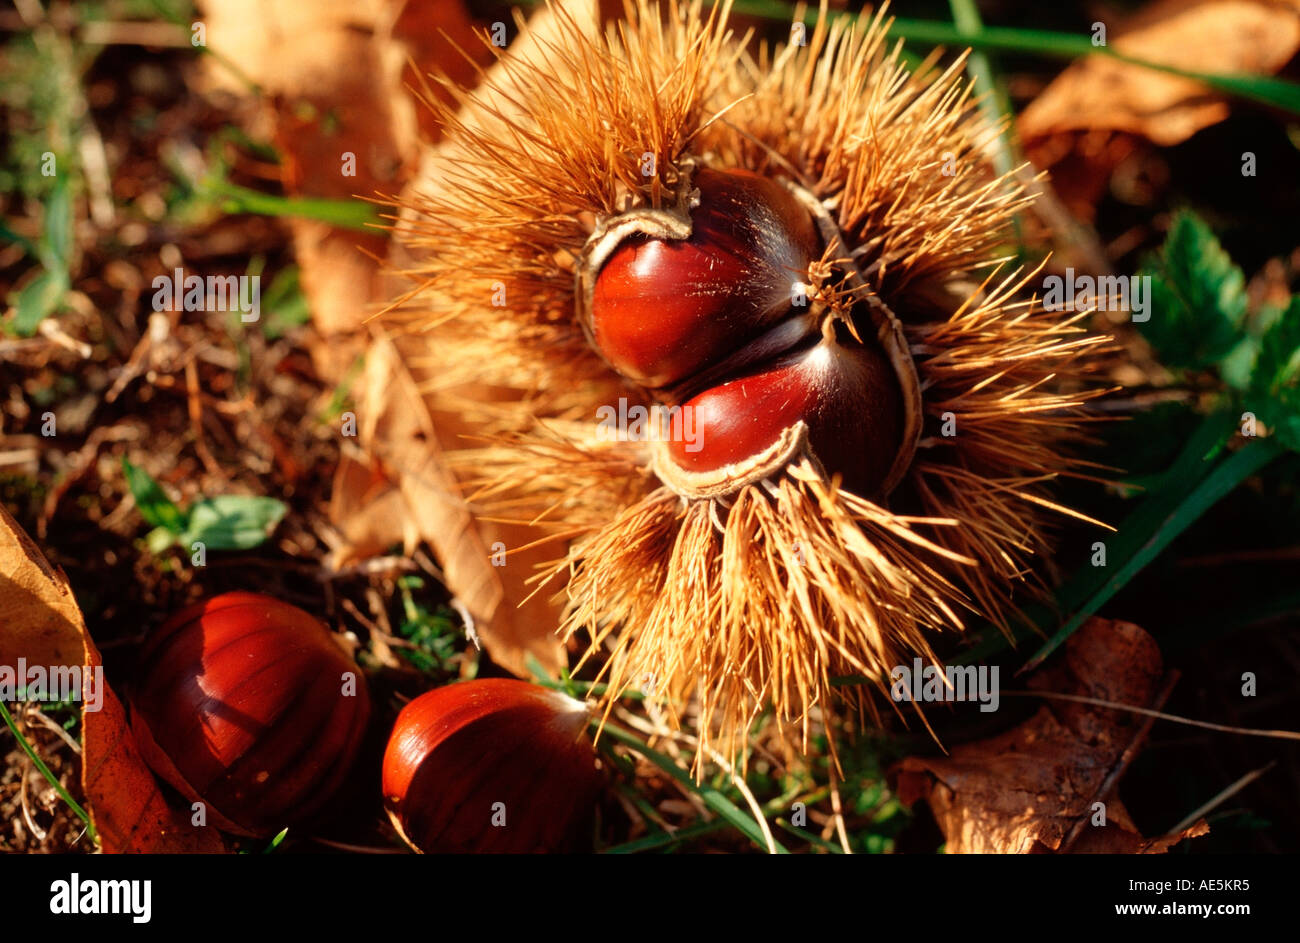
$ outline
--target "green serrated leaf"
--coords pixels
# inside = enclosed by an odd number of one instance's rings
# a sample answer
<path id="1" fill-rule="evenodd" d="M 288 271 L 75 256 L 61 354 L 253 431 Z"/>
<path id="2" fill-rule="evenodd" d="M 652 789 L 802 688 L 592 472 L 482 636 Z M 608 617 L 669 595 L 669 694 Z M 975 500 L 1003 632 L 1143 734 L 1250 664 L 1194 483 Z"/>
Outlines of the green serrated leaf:
<path id="1" fill-rule="evenodd" d="M 1161 251 L 1144 265 L 1139 274 L 1152 278 L 1152 310 L 1150 319 L 1139 326 L 1166 366 L 1196 369 L 1217 365 L 1239 344 L 1247 303 L 1244 274 L 1225 252 L 1209 227 L 1191 212 L 1179 212 Z"/>
<path id="2" fill-rule="evenodd" d="M 45 318 L 57 310 L 70 286 L 67 272 L 61 269 L 55 270 L 47 269 L 35 277 L 19 292 L 15 304 L 16 311 L 13 323 L 14 330 L 22 337 L 32 336 Z"/>
<path id="3" fill-rule="evenodd" d="M 128 486 L 135 500 L 142 517 L 152 526 L 163 528 L 178 536 L 185 530 L 187 521 L 186 515 L 167 497 L 158 484 L 147 472 L 123 458 L 122 465 Z"/>
<path id="4" fill-rule="evenodd" d="M 1233 390 L 1243 392 L 1249 389 L 1254 366 L 1259 352 L 1259 338 L 1248 336 L 1243 338 L 1231 351 L 1220 360 L 1218 367 L 1219 375 L 1227 386 Z"/>
<path id="5" fill-rule="evenodd" d="M 268 538 L 288 510 L 284 503 L 273 498 L 235 495 L 226 495 L 198 500 L 190 507 L 188 526 L 179 539 L 186 548 L 196 541 L 202 542 L 208 549 L 227 550 L 243 550 L 258 546 Z"/>
<path id="6" fill-rule="evenodd" d="M 1300 379 L 1300 296 L 1296 296 L 1274 321 L 1269 329 L 1260 340 L 1260 349 L 1253 376 L 1252 388 L 1261 389 L 1273 394 L 1296 388 Z"/>
<path id="7" fill-rule="evenodd" d="M 1246 407 L 1254 412 L 1283 444 L 1300 452 L 1300 296 L 1296 296 L 1274 321 L 1259 341 L 1259 351 L 1250 380 L 1250 388 L 1246 396 Z"/>

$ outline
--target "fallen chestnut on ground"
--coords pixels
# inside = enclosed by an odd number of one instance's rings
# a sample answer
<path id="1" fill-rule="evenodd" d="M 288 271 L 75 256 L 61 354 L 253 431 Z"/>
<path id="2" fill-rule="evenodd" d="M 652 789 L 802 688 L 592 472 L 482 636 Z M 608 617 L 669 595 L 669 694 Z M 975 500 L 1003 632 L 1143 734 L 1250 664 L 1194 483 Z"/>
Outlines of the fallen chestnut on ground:
<path id="1" fill-rule="evenodd" d="M 601 784 L 591 743 L 584 733 L 588 718 L 587 706 L 559 692 L 512 679 L 486 679 L 454 684 L 425 693 L 408 704 L 398 716 L 383 759 L 382 785 L 385 807 L 399 835 L 417 851 L 428 853 L 516 853 L 571 852 L 590 849 L 592 813 Z"/>
<path id="2" fill-rule="evenodd" d="M 208 823 L 242 835 L 263 836 L 318 814 L 344 781 L 362 739 L 370 713 L 369 694 L 361 672 L 323 623 L 296 607 L 264 595 L 234 591 L 208 599 L 173 615 L 145 644 L 130 693 L 132 730 L 146 761 L 157 774 L 193 802 L 204 802 Z"/>

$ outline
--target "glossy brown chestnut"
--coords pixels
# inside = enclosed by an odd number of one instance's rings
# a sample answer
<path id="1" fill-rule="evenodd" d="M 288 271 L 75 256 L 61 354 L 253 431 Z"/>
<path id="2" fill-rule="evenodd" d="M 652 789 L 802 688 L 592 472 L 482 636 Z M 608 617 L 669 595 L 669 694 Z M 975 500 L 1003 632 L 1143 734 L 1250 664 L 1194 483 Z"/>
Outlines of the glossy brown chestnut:
<path id="1" fill-rule="evenodd" d="M 613 368 L 683 420 L 693 434 L 655 440 L 653 466 L 660 480 L 685 498 L 720 497 L 774 475 L 806 454 L 850 491 L 872 499 L 889 493 L 906 472 L 920 433 L 919 383 L 902 325 L 847 258 L 822 259 L 824 247 L 842 241 L 833 213 L 809 191 L 746 171 L 700 167 L 685 178 L 672 209 L 637 208 L 601 221 L 588 243 L 576 279 L 579 318 L 599 352 Z"/>
<path id="2" fill-rule="evenodd" d="M 891 369 L 881 352 L 852 341 L 842 344 L 832 336 L 775 360 L 753 372 L 706 390 L 684 403 L 683 409 L 693 411 L 694 443 L 679 436 L 668 440 L 667 450 L 672 461 L 687 472 L 701 475 L 738 467 L 776 445 L 786 430 L 801 422 L 807 426 L 808 446 L 829 474 L 839 473 L 849 491 L 870 495 L 880 486 L 896 455 L 901 431 L 901 397 Z"/>
<path id="3" fill-rule="evenodd" d="M 209 823 L 239 834 L 263 836 L 317 814 L 342 784 L 361 742 L 371 708 L 363 674 L 322 623 L 296 607 L 264 595 L 234 591 L 207 600 L 173 615 L 149 640 L 142 651 L 130 696 L 133 732 L 144 757 L 155 772 L 193 802 L 204 802 Z"/>
<path id="4" fill-rule="evenodd" d="M 408 704 L 398 716 L 384 756 L 381 782 L 385 806 L 398 833 L 417 851 L 429 853 L 529 853 L 577 851 L 590 848 L 592 815 L 600 784 L 591 743 L 584 733 L 588 718 L 586 706 L 561 693 L 513 679 L 485 679 L 454 684 L 425 693 Z"/>
<path id="5" fill-rule="evenodd" d="M 647 388 L 663 388 L 677 383 L 719 361 L 786 316 L 792 308 L 796 285 L 806 281 L 809 265 L 822 255 L 820 237 L 809 213 L 786 187 L 761 175 L 739 170 L 704 169 L 697 171 L 692 182 L 699 192 L 699 205 L 690 211 L 690 236 L 684 239 L 660 238 L 645 234 L 628 235 L 603 261 L 592 291 L 589 328 L 596 347 L 617 372 Z"/>

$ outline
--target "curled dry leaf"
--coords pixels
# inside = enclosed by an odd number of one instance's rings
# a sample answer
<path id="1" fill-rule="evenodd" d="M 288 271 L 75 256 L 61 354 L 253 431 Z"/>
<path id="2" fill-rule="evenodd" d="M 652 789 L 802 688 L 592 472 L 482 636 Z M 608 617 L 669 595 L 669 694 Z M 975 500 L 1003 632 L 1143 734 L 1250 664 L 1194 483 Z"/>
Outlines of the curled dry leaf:
<path id="1" fill-rule="evenodd" d="M 429 354 L 428 337 L 398 335 L 387 339 L 377 327 L 367 355 L 364 386 L 359 396 L 360 440 L 370 463 L 362 468 L 341 468 L 335 483 L 336 512 L 360 506 L 341 489 L 363 483 L 375 493 L 385 516 L 397 522 L 392 492 L 374 484 L 373 475 L 378 471 L 402 497 L 401 525 L 380 533 L 367 526 L 364 537 L 371 547 L 403 539 L 409 549 L 413 532 L 432 544 L 444 569 L 445 584 L 473 616 L 477 635 L 494 661 L 518 675 L 529 676 L 529 656 L 553 674 L 566 663 L 563 648 L 555 634 L 561 610 L 544 591 L 535 594 L 529 580 L 552 555 L 544 548 L 519 549 L 534 538 L 526 527 L 486 520 L 475 514 L 464 499 L 465 486 L 444 461 L 439 443 L 482 432 L 480 427 L 451 412 L 430 413 L 423 391 L 444 381 L 445 365 Z M 551 9 L 540 9 L 529 21 L 527 30 L 516 36 L 512 24 L 503 61 L 539 56 L 546 43 L 568 43 L 567 27 Z M 615 6 L 606 0 L 569 0 L 561 5 L 576 22 L 595 24 Z M 410 213 L 411 195 L 439 185 L 427 159 L 403 192 L 404 216 Z M 507 112 L 517 107 L 503 91 L 491 90 L 485 97 L 492 107 Z M 397 28 L 403 36 L 414 36 L 417 17 L 408 11 Z M 395 270 L 403 270 L 409 261 L 395 245 L 390 256 Z M 387 296 L 398 297 L 411 287 L 394 276 Z M 360 544 L 335 554 L 337 564 L 360 550 Z M 501 62 L 488 72 L 489 79 L 506 74 Z M 461 119 L 472 124 L 479 116 L 463 110 Z M 492 399 L 479 390 L 469 401 Z M 446 74 L 446 61 L 437 59 L 438 71 Z M 499 565 L 501 548 L 507 552 L 506 565 Z M 344 518 L 332 513 L 332 522 L 339 527 Z M 469 51 L 476 40 L 458 44 Z"/>
<path id="2" fill-rule="evenodd" d="M 382 552 L 392 541 L 402 540 L 408 553 L 420 537 L 430 542 L 443 568 L 446 585 L 459 598 L 474 619 L 477 634 L 496 662 L 519 675 L 528 675 L 527 656 L 534 656 L 544 668 L 555 673 L 564 663 L 557 631 L 559 609 L 542 593 L 531 597 L 526 581 L 546 555 L 541 549 L 514 552 L 524 541 L 519 528 L 475 518 L 460 495 L 461 485 L 443 463 L 438 437 L 469 432 L 450 416 L 441 416 L 436 424 L 393 342 L 378 335 L 372 341 L 358 392 L 358 438 L 366 456 L 344 460 L 336 476 L 331 507 L 332 518 L 348 542 L 334 549 L 328 564 L 337 567 L 365 554 Z M 510 549 L 507 566 L 501 564 L 498 547 Z"/>
<path id="3" fill-rule="evenodd" d="M 1077 61 L 1062 72 L 1022 113 L 1017 129 L 1026 143 L 1061 132 L 1101 130 L 1138 134 L 1161 146 L 1175 145 L 1202 129 L 1227 117 L 1228 103 L 1201 83 L 1096 54 Z M 1130 56 L 1191 71 L 1231 74 L 1271 74 L 1277 72 L 1300 48 L 1300 4 L 1293 0 L 1160 0 L 1115 27 L 1108 40 L 1115 50 Z"/>
<path id="4" fill-rule="evenodd" d="M 518 675 L 529 676 L 528 657 L 535 658 L 544 669 L 555 674 L 565 663 L 564 650 L 556 635 L 561 609 L 544 590 L 535 594 L 529 581 L 555 554 L 544 547 L 521 548 L 536 537 L 529 528 L 478 517 L 463 498 L 466 486 L 444 461 L 440 442 L 458 442 L 464 435 L 482 435 L 482 427 L 462 415 L 446 411 L 431 413 L 423 391 L 445 384 L 458 365 L 438 361 L 438 345 L 424 336 L 398 334 L 388 341 L 377 331 L 366 358 L 366 378 L 358 409 L 364 418 L 359 440 L 400 493 L 418 534 L 432 544 L 445 571 L 445 582 L 474 618 L 478 636 L 494 661 Z M 503 63 L 540 56 L 548 43 L 566 45 L 571 22 L 595 24 L 614 11 L 609 0 L 568 0 L 560 5 L 572 19 L 565 21 L 551 9 L 541 9 L 529 20 L 527 30 L 517 36 L 510 26 L 510 42 L 501 60 L 488 73 L 484 106 L 507 113 L 518 107 L 506 92 L 492 85 L 507 73 Z M 403 216 L 409 218 L 415 195 L 441 185 L 427 159 L 403 193 Z M 390 255 L 395 269 L 403 270 L 410 261 L 396 245 Z M 492 401 L 493 392 L 465 391 L 467 402 Z M 458 117 L 471 125 L 482 117 L 482 113 L 465 108 Z M 393 278 L 389 297 L 398 297 L 411 286 Z M 365 477 L 354 470 L 349 473 L 354 482 Z"/>
<path id="5" fill-rule="evenodd" d="M 336 566 L 401 540 L 408 551 L 421 538 L 431 543 L 443 567 L 446 585 L 473 616 L 477 633 L 492 659 L 517 675 L 527 676 L 529 655 L 552 673 L 565 663 L 562 647 L 555 634 L 560 610 L 544 592 L 534 595 L 528 580 L 548 557 L 545 548 L 517 549 L 531 539 L 526 528 L 486 520 L 475 515 L 463 498 L 464 486 L 443 459 L 439 443 L 482 431 L 461 416 L 448 413 L 431 414 L 421 391 L 442 381 L 445 366 L 429 355 L 427 337 L 389 337 L 375 327 L 358 392 L 359 442 L 365 454 L 345 459 L 335 480 L 330 519 L 346 539 L 330 557 Z M 541 43 L 567 40 L 552 11 L 542 9 L 529 22 L 529 30 L 511 40 L 505 59 L 537 55 Z M 578 22 L 597 23 L 595 0 L 565 3 Z M 408 195 L 436 185 L 426 161 L 406 191 Z M 504 94 L 490 94 L 493 107 L 509 110 L 513 105 Z M 394 276 L 388 296 L 395 297 L 411 287 Z M 393 265 L 400 271 L 407 261 L 395 247 Z M 505 566 L 492 565 L 502 547 L 508 552 Z M 473 122 L 476 115 L 463 113 L 463 120 Z M 501 75 L 500 64 L 489 75 Z M 356 524 L 357 514 L 368 519 Z"/>
<path id="6" fill-rule="evenodd" d="M 1038 167 L 1051 169 L 1056 192 L 1075 214 L 1087 220 L 1116 172 L 1131 167 L 1139 188 L 1144 175 L 1162 176 L 1162 165 L 1143 159 L 1153 146 L 1173 146 L 1229 116 L 1229 101 L 1200 83 L 1097 54 L 1078 60 L 1063 71 L 1021 114 L 1017 126 L 1027 157 Z M 1160 0 L 1119 24 L 1108 24 L 1110 45 L 1121 53 L 1186 70 L 1231 74 L 1275 74 L 1300 48 L 1300 0 Z"/>
<path id="7" fill-rule="evenodd" d="M 318 336 L 311 353 L 322 375 L 338 380 L 360 353 L 365 352 L 366 371 L 355 389 L 362 454 L 345 454 L 335 477 L 329 517 L 339 535 L 329 561 L 336 567 L 401 543 L 409 552 L 421 538 L 432 544 L 445 570 L 447 585 L 474 617 L 478 635 L 496 662 L 521 675 L 529 654 L 553 672 L 563 663 L 556 637 L 557 611 L 540 595 L 519 608 L 532 589 L 524 584 L 540 554 L 510 555 L 508 567 L 491 566 L 492 545 L 519 546 L 509 528 L 475 519 L 467 510 L 455 477 L 442 466 L 437 437 L 461 434 L 452 416 L 434 426 L 411 379 L 392 352 L 392 342 L 377 329 L 367 331 L 362 323 L 388 294 L 376 262 L 388 252 L 388 234 L 367 234 L 294 219 L 295 250 Z M 426 78 L 429 73 L 445 74 L 459 85 L 473 85 L 474 59 L 486 53 L 460 0 L 330 0 L 306 5 L 296 0 L 204 0 L 209 45 L 236 61 L 267 96 L 262 116 L 283 158 L 282 183 L 289 194 L 340 199 L 396 191 L 419 163 L 418 137 L 435 140 L 440 132 L 411 89 L 448 94 Z M 213 85 L 239 93 L 248 89 L 213 56 L 207 74 Z M 531 45 L 533 38 L 516 38 L 510 23 L 511 53 Z M 355 177 L 342 173 L 343 154 L 356 155 Z"/>
<path id="8" fill-rule="evenodd" d="M 128 728 L 124 708 L 112 690 L 105 683 L 99 711 L 82 711 L 82 786 L 104 853 L 148 853 L 221 852 L 224 847 L 215 829 L 198 828 L 168 806 L 153 775 L 144 764 Z M 5 509 L 0 505 L 0 664 L 16 666 L 20 657 L 29 665 L 98 667 L 102 663 L 64 574 L 53 567 Z"/>
<path id="9" fill-rule="evenodd" d="M 420 536 L 398 486 L 377 460 L 363 453 L 343 455 L 333 479 L 328 514 L 338 536 L 331 540 L 331 548 L 325 566 L 337 570 L 352 562 L 383 554 L 389 547 L 398 542 L 408 551 L 418 543 Z"/>
<path id="10" fill-rule="evenodd" d="M 1141 718 L 1131 713 L 1071 702 L 1049 701 L 1030 720 L 996 737 L 955 747 L 948 758 L 908 757 L 898 771 L 898 791 L 904 803 L 927 800 L 945 836 L 949 853 L 1053 853 L 1065 850 L 1075 852 L 1162 853 L 1184 838 L 1205 834 L 1209 828 L 1201 821 L 1180 834 L 1151 839 L 1143 838 L 1114 794 L 1098 794 L 1142 727 Z M 1152 637 L 1135 624 L 1093 618 L 1072 636 L 1062 659 L 1032 676 L 1030 688 L 1147 707 L 1157 694 L 1164 671 L 1161 655 Z M 1105 827 L 1092 825 L 1095 801 L 1105 804 Z M 1085 823 L 1076 840 L 1062 849 L 1080 819 Z"/>
<path id="11" fill-rule="evenodd" d="M 259 117 L 281 156 L 281 183 L 289 195 L 343 200 L 394 192 L 410 174 L 417 163 L 419 134 L 435 135 L 411 89 L 420 87 L 419 76 L 437 67 L 464 82 L 473 76 L 472 60 L 454 51 L 457 46 L 471 53 L 482 47 L 460 0 L 315 0 L 203 0 L 209 47 L 225 56 L 206 59 L 208 85 L 241 94 L 249 91 L 241 76 L 223 63 L 232 60 L 266 95 Z M 323 375 L 338 378 L 364 346 L 362 324 L 382 295 L 378 261 L 387 252 L 388 234 L 341 229 L 314 220 L 290 220 L 303 289 L 310 303 L 314 324 L 323 342 L 313 345 L 313 357 Z"/>

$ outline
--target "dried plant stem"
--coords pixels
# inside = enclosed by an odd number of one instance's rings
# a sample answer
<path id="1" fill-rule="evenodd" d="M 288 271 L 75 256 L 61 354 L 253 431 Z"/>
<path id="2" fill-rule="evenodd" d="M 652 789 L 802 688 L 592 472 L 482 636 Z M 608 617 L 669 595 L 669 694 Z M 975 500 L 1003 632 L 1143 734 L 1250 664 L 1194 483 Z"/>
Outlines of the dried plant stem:
<path id="1" fill-rule="evenodd" d="M 1275 760 L 1263 766 L 1246 774 L 1217 794 L 1200 807 L 1190 813 L 1180 822 L 1167 831 L 1167 835 L 1174 836 L 1180 834 L 1195 823 L 1269 771 L 1278 764 Z"/>
<path id="2" fill-rule="evenodd" d="M 1179 724 L 1227 733 L 1276 739 L 1300 741 L 1300 731 L 1251 728 L 1218 724 L 1165 713 L 1155 710 L 1125 703 L 1109 701 L 1085 696 L 1054 692 L 1026 690 L 1002 690 L 1001 695 L 1040 698 L 1067 701 L 1134 713 Z"/>
<path id="3" fill-rule="evenodd" d="M 853 854 L 848 838 L 843 814 L 842 801 L 839 788 L 839 779 L 835 763 L 829 763 L 828 767 L 829 775 L 829 785 L 835 829 L 843 850 L 845 854 Z"/>
<path id="4" fill-rule="evenodd" d="M 23 711 L 24 719 L 31 716 L 56 735 L 76 754 L 80 756 L 82 752 L 82 747 L 75 739 L 71 737 L 65 729 L 33 704 L 28 704 Z"/>

